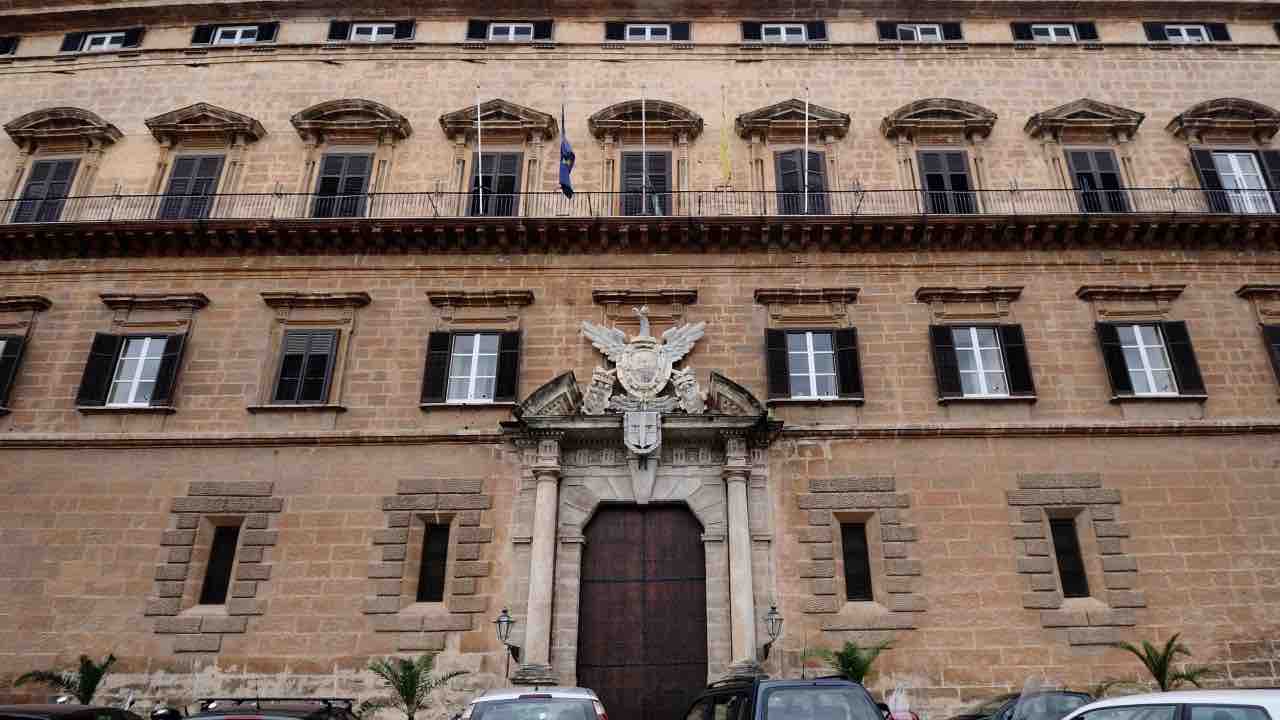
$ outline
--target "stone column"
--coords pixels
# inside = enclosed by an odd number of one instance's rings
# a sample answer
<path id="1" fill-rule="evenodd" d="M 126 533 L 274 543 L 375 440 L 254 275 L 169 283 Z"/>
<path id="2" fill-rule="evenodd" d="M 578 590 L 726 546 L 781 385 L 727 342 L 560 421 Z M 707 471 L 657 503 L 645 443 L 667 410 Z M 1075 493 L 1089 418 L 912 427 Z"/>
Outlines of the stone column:
<path id="1" fill-rule="evenodd" d="M 526 613 L 526 629 L 522 651 L 521 664 L 512 679 L 515 684 L 545 685 L 558 683 L 558 677 L 553 671 L 549 662 L 558 502 L 558 485 L 560 478 L 560 452 L 559 439 L 543 437 L 538 444 L 537 458 L 532 469 L 536 484 L 529 580 L 529 594 Z"/>
<path id="2" fill-rule="evenodd" d="M 730 436 L 725 439 L 726 457 L 723 474 L 727 487 L 727 518 L 729 549 L 730 604 L 733 667 L 730 672 L 756 666 L 755 612 L 754 608 L 751 537 L 749 528 L 748 495 L 749 468 L 745 437 Z"/>

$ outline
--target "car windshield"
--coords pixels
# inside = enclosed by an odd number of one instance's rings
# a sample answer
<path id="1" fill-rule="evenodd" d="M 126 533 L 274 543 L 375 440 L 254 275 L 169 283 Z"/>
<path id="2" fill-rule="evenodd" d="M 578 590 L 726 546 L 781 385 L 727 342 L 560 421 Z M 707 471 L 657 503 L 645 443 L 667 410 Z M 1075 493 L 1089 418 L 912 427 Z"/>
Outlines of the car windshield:
<path id="1" fill-rule="evenodd" d="M 880 720 L 882 714 L 865 693 L 850 687 L 832 687 L 808 686 L 804 687 L 780 688 L 767 691 L 764 699 L 765 709 L 764 720 Z"/>
<path id="2" fill-rule="evenodd" d="M 988 716 L 994 714 L 1004 706 L 1009 700 L 1017 697 L 1017 695 L 1011 694 L 1004 694 L 983 702 L 964 711 L 965 715 Z"/>
<path id="3" fill-rule="evenodd" d="M 476 703 L 471 720 L 595 720 L 594 708 L 590 700 L 565 698 L 521 698 L 512 700 L 480 702 Z"/>
<path id="4" fill-rule="evenodd" d="M 1012 715 L 1012 720 L 1059 720 L 1074 710 L 1090 702 L 1090 696 L 1079 693 L 1055 692 L 1045 692 L 1028 695 L 1024 695 L 1020 698 Z"/>

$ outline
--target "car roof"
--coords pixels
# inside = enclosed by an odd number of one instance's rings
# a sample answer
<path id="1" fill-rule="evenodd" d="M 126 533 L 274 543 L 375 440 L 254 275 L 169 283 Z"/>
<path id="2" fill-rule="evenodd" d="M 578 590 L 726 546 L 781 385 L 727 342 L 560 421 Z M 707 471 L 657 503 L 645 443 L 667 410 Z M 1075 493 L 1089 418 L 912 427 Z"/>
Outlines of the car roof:
<path id="1" fill-rule="evenodd" d="M 245 700 L 237 702 L 223 699 L 217 701 L 217 707 L 204 709 L 190 715 L 190 719 L 234 716 L 241 717 L 249 716 L 262 717 L 272 716 L 298 718 L 316 715 L 338 714 L 347 712 L 349 708 L 344 702 L 328 702 L 324 700 L 313 700 L 295 699 L 278 701 L 262 700 Z"/>
<path id="2" fill-rule="evenodd" d="M 1214 690 L 1180 691 L 1157 693 L 1149 693 L 1115 697 L 1096 701 L 1075 710 L 1063 720 L 1071 720 L 1089 711 L 1103 708 L 1139 705 L 1196 704 L 1252 705 L 1267 706 L 1273 713 L 1280 713 L 1280 690 L 1272 689 L 1222 689 Z"/>
<path id="3" fill-rule="evenodd" d="M 0 705 L 0 714 L 14 715 L 45 716 L 55 717 L 80 713 L 88 713 L 98 711 L 108 711 L 124 713 L 128 715 L 134 715 L 130 711 L 105 706 L 89 705 L 82 705 L 71 703 L 32 704 Z"/>
<path id="4" fill-rule="evenodd" d="M 587 688 L 559 686 L 546 687 L 498 688 L 487 690 L 472 700 L 472 703 L 481 702 L 512 700 L 531 695 L 548 695 L 553 698 L 564 699 L 580 699 L 597 700 L 595 692 Z"/>
<path id="5" fill-rule="evenodd" d="M 863 687 L 859 684 L 846 678 L 818 678 L 816 679 L 787 679 L 763 680 L 759 682 L 760 688 L 794 687 L 817 686 L 850 686 Z"/>

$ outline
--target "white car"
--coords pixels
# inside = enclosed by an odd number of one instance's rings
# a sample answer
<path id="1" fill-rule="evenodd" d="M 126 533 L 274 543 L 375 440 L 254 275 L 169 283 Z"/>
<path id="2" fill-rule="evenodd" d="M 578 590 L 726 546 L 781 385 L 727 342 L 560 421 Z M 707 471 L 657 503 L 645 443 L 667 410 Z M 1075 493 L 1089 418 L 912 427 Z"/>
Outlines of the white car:
<path id="1" fill-rule="evenodd" d="M 1142 694 L 1105 699 L 1088 704 L 1067 715 L 1063 720 L 1280 720 L 1280 690 L 1245 690 L 1224 689 L 1216 690 L 1182 691 Z"/>

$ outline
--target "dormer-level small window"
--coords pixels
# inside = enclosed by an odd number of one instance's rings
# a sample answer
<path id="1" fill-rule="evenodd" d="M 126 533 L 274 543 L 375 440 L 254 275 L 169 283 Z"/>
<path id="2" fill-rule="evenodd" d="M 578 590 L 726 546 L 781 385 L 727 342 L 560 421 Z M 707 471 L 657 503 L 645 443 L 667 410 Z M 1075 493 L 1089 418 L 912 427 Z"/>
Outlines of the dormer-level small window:
<path id="1" fill-rule="evenodd" d="M 388 41 L 395 38 L 395 25 L 391 23 L 354 23 L 352 27 L 350 40 L 354 42 L 375 42 Z"/>
<path id="2" fill-rule="evenodd" d="M 0 56 L 14 55 L 16 51 L 20 39 L 16 36 L 9 36 L 5 37 L 0 37 Z"/>
<path id="3" fill-rule="evenodd" d="M 943 38 L 941 26 L 937 24 L 899 24 L 897 28 L 898 40 L 904 42 L 941 42 Z"/>
<path id="4" fill-rule="evenodd" d="M 801 43 L 806 42 L 806 29 L 804 24 L 782 24 L 778 23 L 770 24 L 762 25 L 762 41 L 768 43 Z"/>
<path id="5" fill-rule="evenodd" d="M 369 43 L 386 42 L 396 40 L 411 40 L 414 36 L 417 21 L 411 19 L 391 22 L 345 21 L 331 21 L 327 41 L 332 42 L 346 42 Z"/>
<path id="6" fill-rule="evenodd" d="M 1068 24 L 1032 24 L 1031 33 L 1035 42 L 1058 43 L 1073 43 L 1077 41 L 1074 25 Z"/>
<path id="7" fill-rule="evenodd" d="M 258 26 L 224 26 L 217 29 L 213 39 L 213 45 L 233 45 L 254 43 L 258 41 Z"/>
<path id="8" fill-rule="evenodd" d="M 1209 37 L 1206 28 L 1201 25 L 1166 25 L 1165 29 L 1168 41 L 1174 43 L 1194 44 L 1205 43 L 1209 41 Z"/>
<path id="9" fill-rule="evenodd" d="M 1231 38 L 1227 25 L 1223 23 L 1184 23 L 1144 22 L 1143 27 L 1148 40 L 1154 42 L 1177 44 L 1202 44 L 1220 42 L 1230 42 Z"/>
<path id="10" fill-rule="evenodd" d="M 91 32 L 73 32 L 65 35 L 60 50 L 64 53 L 87 52 L 108 52 L 139 47 L 144 33 L 144 27 Z"/>
<path id="11" fill-rule="evenodd" d="M 494 23 L 489 26 L 489 33 L 488 40 L 496 42 L 530 42 L 533 38 L 534 32 L 533 23 Z"/>
<path id="12" fill-rule="evenodd" d="M 668 42 L 671 38 L 671 27 L 667 24 L 628 24 L 626 28 L 625 37 L 628 42 Z"/>
<path id="13" fill-rule="evenodd" d="M 126 32 L 106 32 L 104 33 L 90 33 L 85 38 L 82 51 L 87 52 L 102 52 L 122 49 L 126 43 Z"/>

